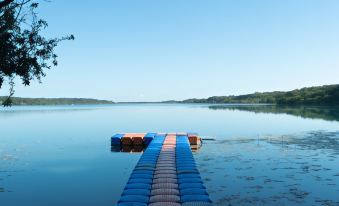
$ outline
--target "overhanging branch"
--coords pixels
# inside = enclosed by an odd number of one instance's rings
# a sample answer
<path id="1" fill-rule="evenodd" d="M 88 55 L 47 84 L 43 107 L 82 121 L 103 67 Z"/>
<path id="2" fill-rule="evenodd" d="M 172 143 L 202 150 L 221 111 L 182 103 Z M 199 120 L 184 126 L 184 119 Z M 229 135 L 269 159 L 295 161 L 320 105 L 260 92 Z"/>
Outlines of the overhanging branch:
<path id="1" fill-rule="evenodd" d="M 0 9 L 7 6 L 8 5 L 14 1 L 15 0 L 2 0 L 4 1 L 0 1 Z"/>

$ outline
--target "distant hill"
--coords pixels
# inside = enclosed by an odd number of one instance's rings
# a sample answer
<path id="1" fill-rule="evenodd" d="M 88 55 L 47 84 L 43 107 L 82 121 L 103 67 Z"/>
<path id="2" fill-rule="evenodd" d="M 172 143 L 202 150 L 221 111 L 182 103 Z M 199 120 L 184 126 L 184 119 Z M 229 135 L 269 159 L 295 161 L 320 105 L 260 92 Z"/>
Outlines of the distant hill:
<path id="1" fill-rule="evenodd" d="M 327 85 L 315 87 L 307 87 L 286 92 L 282 91 L 268 92 L 258 92 L 251 94 L 242 95 L 234 96 L 236 95 L 224 96 L 215 96 L 203 99 L 190 99 L 179 101 L 172 100 L 160 102 L 158 103 L 199 103 L 222 104 L 230 103 L 251 104 L 265 104 L 288 105 L 339 105 L 339 83 L 334 85 Z M 74 105 L 89 104 L 114 104 L 113 101 L 84 98 L 30 98 L 12 97 L 13 105 L 69 105 L 76 104 Z M 0 106 L 6 98 L 7 97 L 0 97 Z M 152 102 L 143 102 L 147 104 Z M 141 102 L 133 102 L 136 103 L 143 103 Z"/>
<path id="2" fill-rule="evenodd" d="M 94 104 L 112 104 L 115 102 L 105 100 L 101 100 L 84 98 L 26 98 L 16 97 L 12 97 L 13 105 L 70 105 L 75 104 L 73 105 Z M 6 97 L 0 97 L 0 103 L 1 105 L 4 100 L 5 102 Z"/>
<path id="3" fill-rule="evenodd" d="M 204 99 L 188 99 L 180 102 L 183 103 L 216 103 L 220 104 L 227 103 L 263 103 L 283 105 L 339 105 L 339 83 L 334 85 L 329 85 L 314 87 L 308 87 L 294 90 L 286 92 L 279 91 L 271 92 L 264 92 L 260 93 L 258 92 L 251 94 L 235 96 L 215 96 Z"/>

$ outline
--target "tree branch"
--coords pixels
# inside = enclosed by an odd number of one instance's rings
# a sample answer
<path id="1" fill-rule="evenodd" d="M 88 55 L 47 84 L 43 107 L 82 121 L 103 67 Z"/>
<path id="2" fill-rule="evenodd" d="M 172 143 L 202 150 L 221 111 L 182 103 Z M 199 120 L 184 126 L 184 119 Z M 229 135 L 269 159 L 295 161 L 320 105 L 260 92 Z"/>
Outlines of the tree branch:
<path id="1" fill-rule="evenodd" d="M 0 9 L 7 6 L 8 5 L 14 1 L 15 0 L 4 0 L 0 2 Z"/>

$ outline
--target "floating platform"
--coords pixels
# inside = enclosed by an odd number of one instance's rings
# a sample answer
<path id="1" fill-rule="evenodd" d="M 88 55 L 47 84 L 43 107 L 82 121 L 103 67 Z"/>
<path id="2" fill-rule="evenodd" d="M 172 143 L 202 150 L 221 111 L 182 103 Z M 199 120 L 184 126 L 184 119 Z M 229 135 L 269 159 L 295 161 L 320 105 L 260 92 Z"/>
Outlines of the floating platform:
<path id="1" fill-rule="evenodd" d="M 110 150 L 113 153 L 121 152 L 126 153 L 142 153 L 147 149 L 147 145 L 115 145 L 111 145 Z M 202 144 L 198 145 L 190 145 L 191 150 L 193 153 L 197 153 L 200 149 L 202 146 Z"/>
<path id="2" fill-rule="evenodd" d="M 157 136 L 167 136 L 165 135 L 174 136 L 187 136 L 189 141 L 190 145 L 200 145 L 201 143 L 201 139 L 198 135 L 197 133 L 188 133 L 181 132 L 177 133 L 128 133 L 118 133 L 111 137 L 111 145 L 114 146 L 136 146 L 149 145 L 152 140 Z"/>
<path id="3" fill-rule="evenodd" d="M 194 133 L 170 133 L 166 134 L 160 133 L 148 133 L 143 136 L 143 144 L 149 144 L 134 169 L 124 189 L 120 199 L 116 206 L 206 206 L 211 206 L 212 203 L 201 178 L 194 159 L 190 145 L 192 141 L 200 140 L 198 134 Z M 114 142 L 119 142 L 118 140 L 120 137 L 120 143 L 133 142 L 134 137 L 139 137 L 142 135 L 138 134 L 122 134 L 114 135 Z M 125 137 L 130 140 L 122 141 Z"/>

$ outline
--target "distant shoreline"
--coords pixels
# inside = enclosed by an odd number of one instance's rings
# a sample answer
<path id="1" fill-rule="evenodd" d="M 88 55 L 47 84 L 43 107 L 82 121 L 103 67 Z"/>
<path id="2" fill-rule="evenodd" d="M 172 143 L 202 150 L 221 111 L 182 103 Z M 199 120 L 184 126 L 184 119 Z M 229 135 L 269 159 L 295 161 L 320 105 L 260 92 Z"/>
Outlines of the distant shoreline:
<path id="1" fill-rule="evenodd" d="M 89 98 L 28 98 L 16 97 L 12 97 L 12 105 L 15 106 L 36 106 L 34 105 L 40 106 L 47 105 L 45 106 L 51 105 L 49 106 L 58 105 L 79 105 L 98 104 L 96 105 L 105 104 L 116 104 L 112 101 L 104 100 L 93 99 Z M 0 105 L 4 102 L 7 97 L 0 97 Z"/>
<path id="2" fill-rule="evenodd" d="M 261 92 L 257 92 L 250 94 L 241 95 L 217 96 L 213 96 L 208 98 L 196 99 L 198 98 L 188 99 L 181 101 L 172 100 L 159 102 L 158 103 L 185 103 L 216 104 L 261 104 L 284 105 L 339 105 L 339 84 L 334 84 L 332 85 L 328 85 L 313 87 L 307 87 L 290 91 Z"/>
<path id="3" fill-rule="evenodd" d="M 22 105 L 71 105 L 102 104 L 259 104 L 282 105 L 305 105 L 322 106 L 339 105 L 339 84 L 335 84 L 333 85 L 327 85 L 315 87 L 308 87 L 285 92 L 280 91 L 270 92 L 258 92 L 250 94 L 234 96 L 235 95 L 225 96 L 216 96 L 200 99 L 194 98 L 181 101 L 172 100 L 155 102 L 139 101 L 141 102 L 115 102 L 107 100 L 102 100 L 87 98 L 32 98 L 12 97 L 13 105 L 17 106 Z M 5 101 L 6 97 L 0 97 L 0 104 Z"/>
<path id="4" fill-rule="evenodd" d="M 164 105 L 204 105 L 212 107 L 231 107 L 235 106 L 238 107 L 255 107 L 266 106 L 287 107 L 313 107 L 317 108 L 318 107 L 339 107 L 339 105 L 329 104 L 282 104 L 260 103 L 194 103 L 178 102 L 174 103 L 158 102 L 116 102 L 112 103 L 82 103 L 60 104 L 62 103 L 54 104 L 13 104 L 12 106 L 18 107 L 25 106 L 87 106 L 93 106 L 97 105 L 108 106 L 112 106 L 117 105 L 115 106 L 124 105 L 148 105 L 146 104 L 153 105 L 151 104 Z"/>

